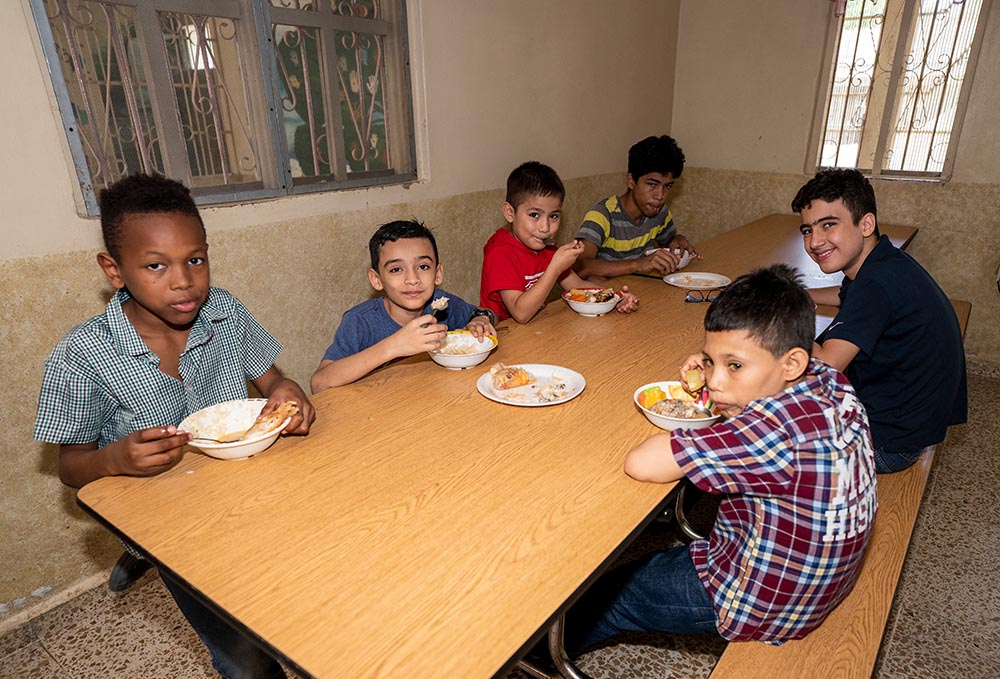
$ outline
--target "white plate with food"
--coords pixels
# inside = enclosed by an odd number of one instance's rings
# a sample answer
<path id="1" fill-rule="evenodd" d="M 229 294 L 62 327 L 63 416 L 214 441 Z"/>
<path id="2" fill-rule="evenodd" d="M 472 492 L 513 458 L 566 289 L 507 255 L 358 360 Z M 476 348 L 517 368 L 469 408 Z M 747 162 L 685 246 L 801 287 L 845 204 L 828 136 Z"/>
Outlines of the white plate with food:
<path id="1" fill-rule="evenodd" d="M 508 365 L 499 362 L 477 380 L 477 389 L 485 397 L 496 402 L 511 405 L 532 407 L 554 405 L 566 402 L 578 396 L 586 386 L 586 381 L 580 373 L 564 367 L 545 364 L 526 364 Z"/>
<path id="2" fill-rule="evenodd" d="M 730 278 L 720 274 L 701 272 L 689 272 L 687 273 L 673 273 L 668 275 L 663 278 L 664 282 L 677 287 L 693 290 L 712 290 L 726 287 L 732 282 Z"/>

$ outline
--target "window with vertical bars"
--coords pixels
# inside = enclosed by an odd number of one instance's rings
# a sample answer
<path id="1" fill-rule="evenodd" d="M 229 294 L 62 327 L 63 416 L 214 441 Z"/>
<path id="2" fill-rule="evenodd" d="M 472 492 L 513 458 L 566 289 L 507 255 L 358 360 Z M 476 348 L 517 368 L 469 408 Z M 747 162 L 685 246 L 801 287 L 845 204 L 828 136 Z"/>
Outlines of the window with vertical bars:
<path id="1" fill-rule="evenodd" d="M 122 177 L 135 172 L 158 172 L 185 182 L 202 204 L 411 181 L 416 179 L 411 95 L 404 0 L 30 0 L 88 213 L 97 215 L 96 192 Z"/>
<path id="2" fill-rule="evenodd" d="M 831 74 L 823 106 L 817 165 L 821 167 L 855 167 L 875 177 L 949 178 L 990 0 L 842 0 L 836 5 L 843 15 L 837 19 Z"/>

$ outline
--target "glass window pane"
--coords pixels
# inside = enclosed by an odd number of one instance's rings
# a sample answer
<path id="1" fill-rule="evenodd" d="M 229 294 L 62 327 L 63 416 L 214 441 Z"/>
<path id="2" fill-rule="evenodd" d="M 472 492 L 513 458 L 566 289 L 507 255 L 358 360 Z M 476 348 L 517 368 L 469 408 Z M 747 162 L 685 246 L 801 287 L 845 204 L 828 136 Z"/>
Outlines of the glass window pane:
<path id="1" fill-rule="evenodd" d="M 313 0 L 269 0 L 271 6 L 273 7 L 289 9 L 296 9 L 308 11 L 317 11 L 317 3 Z"/>
<path id="2" fill-rule="evenodd" d="M 951 0 L 923 0 L 916 16 L 908 47 L 908 55 L 902 66 L 901 86 L 898 95 L 896 119 L 890 134 L 885 163 L 886 169 L 916 172 L 942 172 L 970 50 L 981 8 L 981 0 L 966 0 L 958 4 Z"/>
<path id="3" fill-rule="evenodd" d="M 380 35 L 352 32 L 336 32 L 336 45 L 340 91 L 340 104 L 344 138 L 344 148 L 348 173 L 357 172 L 383 171 L 391 168 L 387 130 L 385 90 L 385 71 L 383 59 L 383 39 Z"/>
<path id="4" fill-rule="evenodd" d="M 326 123 L 326 70 L 321 58 L 322 43 L 319 29 L 295 26 L 274 25 L 273 34 L 279 77 L 279 90 L 292 177 L 311 177 L 332 174 L 330 146 Z"/>
<path id="5" fill-rule="evenodd" d="M 50 0 L 45 6 L 59 61 L 66 84 L 92 183 L 95 189 L 107 186 L 123 176 L 136 172 L 164 171 L 146 78 L 136 31 L 135 8 L 82 0 Z"/>
<path id="6" fill-rule="evenodd" d="M 330 8 L 332 13 L 344 16 L 349 16 L 367 18 L 378 18 L 380 15 L 380 5 L 379 0 L 329 0 Z"/>
<path id="7" fill-rule="evenodd" d="M 232 19 L 189 14 L 161 13 L 160 18 L 170 79 L 174 92 L 182 135 L 185 142 L 194 187 L 215 186 L 260 181 L 260 176 L 250 108 L 239 57 L 238 22 Z"/>

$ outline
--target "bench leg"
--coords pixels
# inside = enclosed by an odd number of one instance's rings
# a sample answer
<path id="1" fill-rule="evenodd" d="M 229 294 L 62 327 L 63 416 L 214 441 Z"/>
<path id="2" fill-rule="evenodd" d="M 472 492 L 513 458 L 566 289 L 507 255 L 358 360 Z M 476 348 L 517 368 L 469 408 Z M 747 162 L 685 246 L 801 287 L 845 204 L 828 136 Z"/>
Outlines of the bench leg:
<path id="1" fill-rule="evenodd" d="M 548 648 L 558 674 L 551 674 L 527 660 L 521 659 L 517 664 L 518 668 L 536 679 L 590 679 L 590 677 L 579 669 L 567 655 L 564 645 L 564 633 L 565 615 L 561 614 L 554 622 L 548 633 Z"/>

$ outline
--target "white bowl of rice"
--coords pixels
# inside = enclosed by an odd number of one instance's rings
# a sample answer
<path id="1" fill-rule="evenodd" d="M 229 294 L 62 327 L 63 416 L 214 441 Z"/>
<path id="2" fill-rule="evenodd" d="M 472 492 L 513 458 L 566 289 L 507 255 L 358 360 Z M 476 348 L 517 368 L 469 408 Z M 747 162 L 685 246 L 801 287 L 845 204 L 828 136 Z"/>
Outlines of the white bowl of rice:
<path id="1" fill-rule="evenodd" d="M 479 339 L 475 338 L 469 330 L 454 330 L 448 332 L 445 344 L 439 349 L 428 352 L 435 363 L 449 369 L 456 370 L 466 369 L 482 363 L 497 345 L 496 336 L 486 335 Z"/>

